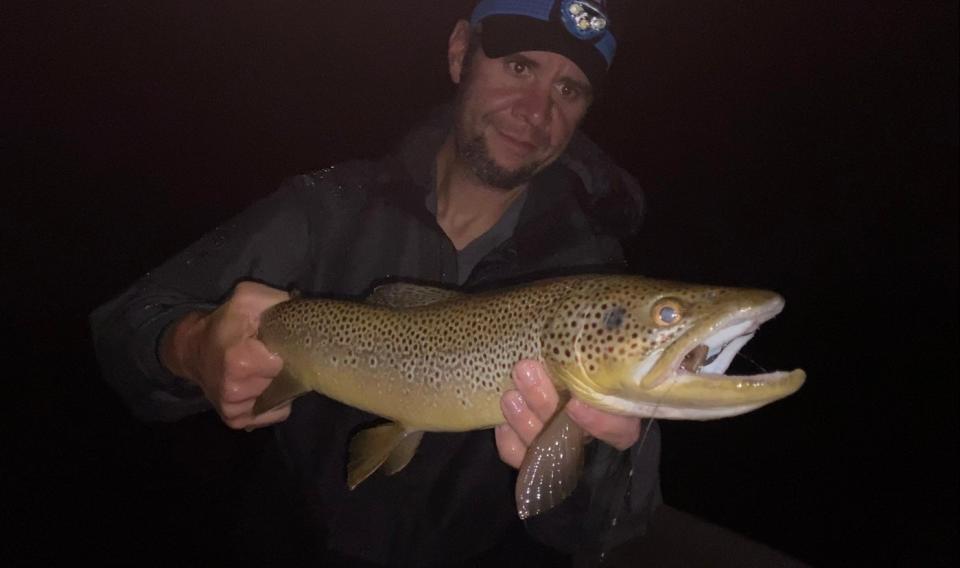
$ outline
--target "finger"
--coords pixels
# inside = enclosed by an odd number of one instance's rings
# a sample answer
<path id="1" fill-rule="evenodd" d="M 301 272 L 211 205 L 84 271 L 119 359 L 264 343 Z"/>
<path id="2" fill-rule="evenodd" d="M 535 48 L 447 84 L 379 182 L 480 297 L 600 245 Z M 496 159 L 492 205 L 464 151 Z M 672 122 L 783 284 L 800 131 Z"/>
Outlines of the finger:
<path id="1" fill-rule="evenodd" d="M 543 421 L 530 409 L 519 391 L 509 390 L 501 398 L 501 409 L 509 425 L 513 429 L 525 446 L 530 445 L 543 428 Z"/>
<path id="2" fill-rule="evenodd" d="M 238 284 L 234 289 L 230 302 L 234 304 L 237 309 L 246 313 L 258 320 L 261 313 L 268 308 L 276 304 L 290 299 L 290 295 L 285 291 L 254 282 L 245 281 Z"/>
<path id="3" fill-rule="evenodd" d="M 283 367 L 283 361 L 278 355 L 270 353 L 260 341 L 248 338 L 226 349 L 225 354 L 224 374 L 227 380 L 238 380 L 242 381 L 254 376 L 269 377 L 276 376 Z"/>
<path id="4" fill-rule="evenodd" d="M 257 369 L 263 376 L 274 377 L 279 374 L 283 367 L 283 360 L 278 354 L 274 353 L 267 349 L 266 345 L 257 339 L 251 338 L 248 342 L 247 347 L 252 358 L 262 365 Z"/>
<path id="5" fill-rule="evenodd" d="M 498 451 L 501 460 L 515 469 L 519 469 L 526 451 L 527 447 L 509 424 L 501 424 L 495 428 L 495 438 Z"/>
<path id="6" fill-rule="evenodd" d="M 216 409 L 222 420 L 229 427 L 235 429 L 240 429 L 245 427 L 251 422 L 252 418 L 251 412 L 252 404 L 248 402 L 241 403 L 221 402 Z"/>
<path id="7" fill-rule="evenodd" d="M 245 376 L 245 377 L 226 380 L 221 386 L 220 397 L 224 403 L 251 403 L 264 392 L 273 380 L 273 377 L 257 376 Z"/>
<path id="8" fill-rule="evenodd" d="M 291 403 L 289 402 L 283 405 L 255 417 L 253 417 L 249 424 L 245 428 L 248 432 L 255 429 L 286 420 L 289 416 L 291 411 Z"/>
<path id="9" fill-rule="evenodd" d="M 249 402 L 237 404 L 235 403 L 224 403 L 219 411 L 222 421 L 231 428 L 251 430 L 284 420 L 289 416 L 291 406 L 290 402 L 262 414 L 254 416 L 252 412 L 253 404 Z"/>
<path id="10" fill-rule="evenodd" d="M 557 392 L 543 366 L 538 361 L 526 360 L 515 364 L 513 375 L 515 385 L 530 409 L 534 412 L 541 422 L 547 422 L 556 411 L 559 399 Z"/>
<path id="11" fill-rule="evenodd" d="M 229 300 L 223 305 L 226 309 L 226 317 L 230 319 L 232 328 L 241 333 L 243 337 L 254 337 L 258 331 L 261 313 L 273 305 L 289 299 L 289 294 L 284 291 L 254 282 L 241 282 L 235 286 Z"/>
<path id="12" fill-rule="evenodd" d="M 565 409 L 573 420 L 591 435 L 615 447 L 620 450 L 624 450 L 636 443 L 640 435 L 640 418 L 617 415 L 601 411 L 591 407 L 576 399 L 572 399 Z"/>

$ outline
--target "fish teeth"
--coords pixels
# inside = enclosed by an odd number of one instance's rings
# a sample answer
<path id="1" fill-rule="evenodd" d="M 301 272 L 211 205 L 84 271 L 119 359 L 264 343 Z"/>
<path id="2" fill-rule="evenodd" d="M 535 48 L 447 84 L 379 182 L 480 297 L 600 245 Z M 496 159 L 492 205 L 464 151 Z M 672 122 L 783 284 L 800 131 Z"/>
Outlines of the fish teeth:
<path id="1" fill-rule="evenodd" d="M 720 330 L 703 342 L 707 345 L 710 350 L 708 358 L 714 356 L 718 353 L 723 350 L 724 346 L 736 338 L 750 332 L 756 324 L 751 320 L 745 320 L 726 327 Z"/>
<path id="2" fill-rule="evenodd" d="M 704 366 L 701 372 L 713 374 L 723 374 L 729 366 L 733 359 L 742 347 L 754 337 L 754 332 L 731 339 L 725 346 L 721 347 L 710 363 Z"/>
<path id="3" fill-rule="evenodd" d="M 741 347 L 753 337 L 753 332 L 756 328 L 755 322 L 751 320 L 744 320 L 728 326 L 720 330 L 692 349 L 684 356 L 678 368 L 678 372 L 698 375 L 702 373 L 721 374 L 726 370 Z"/>

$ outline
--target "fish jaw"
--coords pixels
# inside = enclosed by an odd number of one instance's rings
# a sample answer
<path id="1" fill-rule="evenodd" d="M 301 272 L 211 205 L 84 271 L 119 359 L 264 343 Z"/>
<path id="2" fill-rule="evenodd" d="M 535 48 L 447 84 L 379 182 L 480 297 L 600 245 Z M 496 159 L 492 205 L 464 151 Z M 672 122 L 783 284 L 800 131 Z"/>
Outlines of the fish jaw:
<path id="1" fill-rule="evenodd" d="M 716 374 L 683 374 L 675 376 L 671 380 L 645 392 L 643 397 L 626 397 L 615 395 L 593 394 L 593 404 L 616 413 L 635 416 L 667 419 L 706 420 L 735 416 L 749 412 L 795 393 L 805 383 L 806 375 L 802 368 L 789 371 L 779 371 L 757 375 L 743 376 Z"/>
<path id="2" fill-rule="evenodd" d="M 802 386 L 806 377 L 804 370 L 778 371 L 754 375 L 728 375 L 724 373 L 740 349 L 752 338 L 759 327 L 780 313 L 784 307 L 784 299 L 776 293 L 760 290 L 740 290 L 735 299 L 728 300 L 715 310 L 715 315 L 705 318 L 664 348 L 650 353 L 642 359 L 610 362 L 587 378 L 583 369 L 551 369 L 565 377 L 564 381 L 577 397 L 598 408 L 624 415 L 673 419 L 707 420 L 743 414 L 792 394 Z"/>

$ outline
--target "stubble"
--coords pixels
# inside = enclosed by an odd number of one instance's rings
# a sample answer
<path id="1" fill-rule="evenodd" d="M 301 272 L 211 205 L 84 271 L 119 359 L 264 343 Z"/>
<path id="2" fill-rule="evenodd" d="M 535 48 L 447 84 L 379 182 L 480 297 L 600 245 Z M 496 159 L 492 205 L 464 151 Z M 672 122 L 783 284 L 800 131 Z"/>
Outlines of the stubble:
<path id="1" fill-rule="evenodd" d="M 489 154 L 485 137 L 482 133 L 472 137 L 467 136 L 460 125 L 455 125 L 455 139 L 457 156 L 481 182 L 492 187 L 504 190 L 511 190 L 530 181 L 539 170 L 541 165 L 541 161 L 535 161 L 513 169 L 506 168 L 497 163 Z"/>

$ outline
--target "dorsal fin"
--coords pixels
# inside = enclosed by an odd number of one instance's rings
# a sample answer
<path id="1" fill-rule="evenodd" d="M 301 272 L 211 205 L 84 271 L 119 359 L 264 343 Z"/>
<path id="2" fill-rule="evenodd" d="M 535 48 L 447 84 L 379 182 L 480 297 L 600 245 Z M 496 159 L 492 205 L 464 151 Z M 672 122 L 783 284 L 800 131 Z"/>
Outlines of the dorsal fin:
<path id="1" fill-rule="evenodd" d="M 442 288 L 399 282 L 377 286 L 366 299 L 367 303 L 395 308 L 409 308 L 423 306 L 457 298 L 464 296 L 462 292 Z"/>

